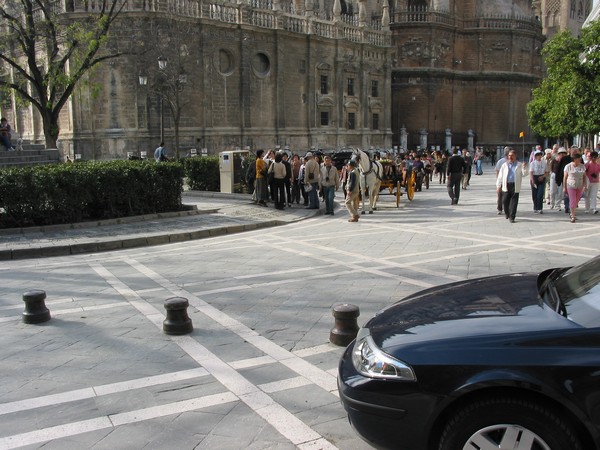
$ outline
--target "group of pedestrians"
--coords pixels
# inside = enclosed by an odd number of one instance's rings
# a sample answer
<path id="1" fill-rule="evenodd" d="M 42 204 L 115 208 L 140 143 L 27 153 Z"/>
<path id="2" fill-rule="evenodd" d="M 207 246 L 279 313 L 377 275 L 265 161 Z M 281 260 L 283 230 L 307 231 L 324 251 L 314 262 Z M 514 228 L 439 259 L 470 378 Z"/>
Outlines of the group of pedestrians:
<path id="1" fill-rule="evenodd" d="M 284 151 L 275 152 L 271 150 L 266 153 L 263 149 L 256 152 L 254 191 L 253 198 L 255 204 L 266 207 L 271 200 L 277 209 L 283 209 L 294 204 L 300 204 L 300 198 L 304 198 L 304 205 L 306 209 L 320 209 L 321 198 L 325 206 L 325 215 L 334 215 L 334 205 L 335 193 L 342 187 L 345 199 L 345 205 L 350 215 L 349 222 L 357 222 L 359 218 L 358 208 L 359 190 L 359 172 L 355 160 L 348 160 L 340 172 L 329 155 L 316 155 L 308 151 L 302 159 L 296 153 L 292 155 L 291 162 L 287 162 L 289 155 Z"/>
<path id="2" fill-rule="evenodd" d="M 531 189 L 534 214 L 543 214 L 544 204 L 549 205 L 551 209 L 564 210 L 572 223 L 577 221 L 577 212 L 579 203 L 583 196 L 585 203 L 585 213 L 597 214 L 597 200 L 600 165 L 598 161 L 598 152 L 585 149 L 583 155 L 578 146 L 572 146 L 567 152 L 566 148 L 556 145 L 551 149 L 542 150 L 538 145 L 530 156 L 529 161 L 518 162 L 516 151 L 510 147 L 504 147 L 504 157 L 499 160 L 496 165 L 497 210 L 499 215 L 503 214 L 511 223 L 515 222 L 517 208 L 521 186 L 524 177 L 528 177 Z"/>
<path id="3" fill-rule="evenodd" d="M 284 151 L 269 151 L 265 154 L 264 150 L 258 150 L 256 154 L 255 171 L 255 190 L 253 196 L 255 203 L 262 206 L 268 206 L 268 202 L 272 201 L 276 209 L 291 207 L 294 203 L 299 205 L 302 196 L 306 209 L 320 209 L 320 196 L 325 204 L 325 215 L 334 215 L 334 204 L 335 192 L 339 189 L 341 182 L 340 174 L 333 164 L 330 156 L 326 155 L 322 158 L 308 151 L 302 159 L 296 154 L 292 155 L 290 163 L 288 153 Z"/>
<path id="4" fill-rule="evenodd" d="M 598 160 L 598 151 L 585 150 L 583 155 L 575 145 L 568 150 L 556 145 L 551 149 L 542 150 L 538 145 L 527 160 L 519 161 L 516 151 L 510 147 L 504 147 L 504 157 L 495 163 L 498 216 L 503 214 L 510 223 L 515 223 L 520 193 L 524 180 L 529 180 L 534 214 L 543 214 L 545 205 L 568 214 L 571 222 L 576 222 L 579 202 L 584 197 L 586 213 L 598 214 L 597 199 L 600 175 L 600 164 Z M 339 173 L 329 155 L 321 156 L 309 152 L 302 158 L 295 154 L 288 162 L 289 153 L 258 150 L 255 166 L 256 186 L 253 199 L 257 205 L 266 206 L 271 200 L 278 210 L 300 203 L 302 196 L 306 209 L 320 209 L 320 196 L 325 205 L 325 215 L 333 215 L 335 192 L 343 186 L 346 207 L 350 215 L 349 222 L 358 222 L 359 172 L 355 161 L 349 160 Z M 452 206 L 458 204 L 461 190 L 469 187 L 472 166 L 475 166 L 475 175 L 482 175 L 484 154 L 480 149 L 476 149 L 473 158 L 466 149 L 453 148 L 451 157 L 446 157 L 446 152 L 428 152 L 423 155 L 410 153 L 399 162 L 419 172 L 427 187 L 435 174 L 439 177 L 440 184 L 445 182 Z"/>

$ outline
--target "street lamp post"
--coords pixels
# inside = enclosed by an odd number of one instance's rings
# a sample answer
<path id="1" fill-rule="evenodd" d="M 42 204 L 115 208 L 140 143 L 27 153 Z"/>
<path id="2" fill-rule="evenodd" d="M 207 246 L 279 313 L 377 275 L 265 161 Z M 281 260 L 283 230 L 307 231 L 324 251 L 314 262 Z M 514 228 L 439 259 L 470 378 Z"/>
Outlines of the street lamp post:
<path id="1" fill-rule="evenodd" d="M 164 86 L 161 86 L 160 101 L 160 142 L 163 143 L 164 141 L 164 101 L 163 103 L 164 97 Z M 168 64 L 167 58 L 159 55 L 158 60 L 159 71 L 163 72 L 163 77 Z"/>
<path id="2" fill-rule="evenodd" d="M 139 85 L 145 89 L 148 83 L 148 77 L 144 71 L 140 71 L 138 75 L 138 79 Z M 144 103 L 144 117 L 143 122 L 145 127 L 147 124 L 147 91 L 146 96 Z M 138 112 L 138 117 L 137 124 L 138 132 L 136 140 L 139 151 L 139 133 L 140 125 L 139 110 Z M 137 105 L 137 100 L 136 102 Z M 141 153 L 140 156 L 141 158 Z M 136 98 L 137 99 L 137 95 Z"/>
<path id="3" fill-rule="evenodd" d="M 160 116 L 160 141 L 164 143 L 165 137 L 164 110 L 164 102 L 166 98 L 174 123 L 175 143 L 175 157 L 179 159 L 179 124 L 182 108 L 180 95 L 188 80 L 187 74 L 182 66 L 177 67 L 168 69 L 168 59 L 160 55 L 158 59 L 158 66 L 159 72 L 151 86 L 152 90 L 159 94 L 160 100 L 159 108 Z M 139 79 L 140 86 L 148 84 L 148 77 L 140 74 Z"/>
<path id="4" fill-rule="evenodd" d="M 160 101 L 159 105 L 160 119 L 160 142 L 164 142 L 164 120 L 163 97 L 163 93 L 161 87 L 161 91 L 159 94 Z M 141 72 L 138 78 L 140 86 L 147 86 L 148 82 L 148 76 L 142 73 Z M 159 66 L 163 71 L 166 66 L 166 60 L 164 60 L 164 66 L 161 62 L 161 58 L 159 58 Z"/>

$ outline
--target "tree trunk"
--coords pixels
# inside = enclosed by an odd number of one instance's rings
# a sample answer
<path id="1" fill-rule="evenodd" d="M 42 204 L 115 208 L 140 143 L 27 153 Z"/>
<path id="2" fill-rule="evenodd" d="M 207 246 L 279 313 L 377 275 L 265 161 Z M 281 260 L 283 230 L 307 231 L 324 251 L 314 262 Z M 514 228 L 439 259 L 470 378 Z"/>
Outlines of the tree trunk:
<path id="1" fill-rule="evenodd" d="M 176 118 L 175 116 L 175 159 L 179 159 L 179 116 L 178 114 Z"/>
<path id="2" fill-rule="evenodd" d="M 47 149 L 57 149 L 57 142 L 59 134 L 58 115 L 52 114 L 51 112 L 47 112 L 44 114 L 42 114 L 45 143 Z"/>

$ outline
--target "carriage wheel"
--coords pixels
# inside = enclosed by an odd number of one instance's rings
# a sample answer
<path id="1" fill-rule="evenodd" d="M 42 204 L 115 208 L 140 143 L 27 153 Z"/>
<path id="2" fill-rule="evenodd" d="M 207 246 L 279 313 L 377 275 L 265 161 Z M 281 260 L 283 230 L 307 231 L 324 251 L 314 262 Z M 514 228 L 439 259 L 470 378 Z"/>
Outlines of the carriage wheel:
<path id="1" fill-rule="evenodd" d="M 396 184 L 396 206 L 398 207 L 400 206 L 401 190 L 401 185 L 400 181 L 397 181 Z"/>
<path id="2" fill-rule="evenodd" d="M 415 172 L 412 172 L 410 177 L 408 181 L 407 182 L 406 190 L 409 201 L 412 201 L 414 197 L 415 190 L 416 180 Z"/>

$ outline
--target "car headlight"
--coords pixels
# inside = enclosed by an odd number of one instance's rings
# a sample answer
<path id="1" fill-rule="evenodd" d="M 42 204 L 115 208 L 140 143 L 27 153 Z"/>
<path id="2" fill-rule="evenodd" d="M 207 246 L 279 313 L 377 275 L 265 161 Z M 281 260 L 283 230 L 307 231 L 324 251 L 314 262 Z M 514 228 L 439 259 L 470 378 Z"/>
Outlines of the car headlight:
<path id="1" fill-rule="evenodd" d="M 416 381 L 416 377 L 411 367 L 404 363 L 382 352 L 375 344 L 368 329 L 362 328 L 358 334 L 353 349 L 352 358 L 353 364 L 357 371 L 367 377 L 405 381 Z"/>

